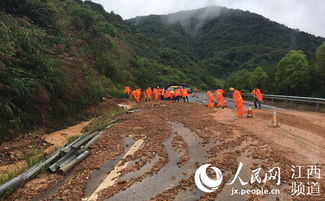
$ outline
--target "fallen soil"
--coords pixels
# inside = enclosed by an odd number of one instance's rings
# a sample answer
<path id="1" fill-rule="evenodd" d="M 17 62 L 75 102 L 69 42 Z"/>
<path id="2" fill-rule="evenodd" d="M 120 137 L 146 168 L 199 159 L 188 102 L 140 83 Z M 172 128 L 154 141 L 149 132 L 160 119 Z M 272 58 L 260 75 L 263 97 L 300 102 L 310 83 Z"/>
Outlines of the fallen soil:
<path id="1" fill-rule="evenodd" d="M 46 132 L 46 129 L 39 129 L 33 132 L 22 135 L 19 137 L 10 141 L 1 143 L 0 146 L 0 179 L 7 177 L 7 175 L 15 174 L 28 167 L 27 162 L 28 158 L 32 156 L 36 151 L 40 153 L 49 154 L 53 152 L 54 150 L 63 146 L 68 143 L 70 137 L 75 137 L 80 136 L 83 132 L 85 127 L 87 127 L 91 121 L 85 121 L 64 129 L 49 133 Z M 122 102 L 117 99 L 108 99 L 98 104 L 100 105 L 92 106 L 83 113 L 91 116 L 99 116 L 108 113 L 112 112 L 118 108 L 117 103 Z"/>
<path id="2" fill-rule="evenodd" d="M 121 161 L 120 166 L 126 164 L 115 184 L 101 191 L 97 200 L 240 200 L 307 200 L 320 201 L 325 199 L 323 192 L 320 196 L 291 195 L 292 165 L 317 165 L 324 169 L 325 159 L 324 123 L 325 118 L 324 114 L 296 112 L 283 110 L 277 112 L 281 127 L 277 128 L 269 127 L 273 111 L 253 110 L 254 117 L 237 119 L 232 109 L 209 109 L 206 105 L 194 103 L 162 102 L 143 102 L 136 105 L 139 111 L 131 114 L 123 114 L 114 125 L 103 133 L 100 139 L 91 146 L 91 154 L 66 176 L 47 174 L 43 174 L 30 181 L 9 197 L 9 200 L 69 200 L 86 200 L 89 196 L 88 189 L 95 189 L 117 164 L 113 163 L 112 168 L 104 168 L 105 163 L 116 160 Z M 194 175 L 197 168 L 208 163 L 222 170 L 224 179 L 220 187 L 214 193 L 204 193 L 197 188 L 194 181 Z M 231 186 L 226 185 L 233 177 L 237 170 L 239 162 L 243 162 L 244 166 L 241 175 L 242 180 L 249 181 L 253 169 L 261 168 L 265 171 L 278 166 L 281 170 L 281 185 L 276 185 L 274 181 L 259 184 L 253 183 L 243 187 L 238 181 Z M 232 188 L 254 188 L 277 189 L 282 192 L 277 195 L 245 195 L 230 196 Z M 144 144 L 133 155 L 123 158 L 123 156 L 132 144 L 125 143 L 125 139 L 135 140 L 144 139 Z M 313 178 L 309 181 L 319 182 L 321 190 L 325 189 L 324 178 L 320 179 Z M 104 174 L 94 182 L 92 177 L 105 169 Z M 123 104 L 129 105 L 134 103 L 123 99 Z M 59 187 L 53 191 L 53 185 L 60 183 Z M 117 100 L 115 104 L 120 104 L 122 100 Z"/>
<path id="3" fill-rule="evenodd" d="M 61 130 L 51 133 L 44 135 L 43 138 L 47 143 L 51 145 L 45 149 L 45 153 L 52 153 L 56 148 L 61 147 L 68 143 L 68 141 L 70 137 L 81 136 L 82 134 L 83 129 L 90 124 L 91 121 L 86 121 L 88 122 L 82 122 L 76 125 L 69 127 L 65 129 Z"/>

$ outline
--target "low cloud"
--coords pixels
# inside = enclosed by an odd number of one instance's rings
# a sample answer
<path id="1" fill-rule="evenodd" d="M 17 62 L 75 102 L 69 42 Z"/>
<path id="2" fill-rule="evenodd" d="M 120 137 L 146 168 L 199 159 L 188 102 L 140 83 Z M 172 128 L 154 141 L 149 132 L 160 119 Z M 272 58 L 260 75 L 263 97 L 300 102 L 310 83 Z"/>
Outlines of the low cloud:
<path id="1" fill-rule="evenodd" d="M 300 0 L 271 0 L 273 1 L 265 0 L 199 0 L 201 1 L 193 0 L 117 0 L 92 0 L 95 2 L 102 4 L 107 11 L 113 11 L 121 16 L 125 19 L 134 18 L 132 17 L 154 14 L 168 14 L 183 10 L 187 10 L 205 7 L 215 5 L 245 10 L 259 14 L 292 28 L 297 28 L 303 31 L 311 33 L 315 35 L 325 37 L 325 19 L 324 15 L 325 7 L 325 0 L 310 0 L 306 1 Z"/>

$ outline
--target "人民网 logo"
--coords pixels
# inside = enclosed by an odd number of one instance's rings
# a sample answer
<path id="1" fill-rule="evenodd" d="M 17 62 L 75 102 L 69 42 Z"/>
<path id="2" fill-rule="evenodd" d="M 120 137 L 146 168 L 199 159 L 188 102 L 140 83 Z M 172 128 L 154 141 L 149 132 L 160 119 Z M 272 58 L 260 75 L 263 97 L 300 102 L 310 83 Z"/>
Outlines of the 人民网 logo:
<path id="1" fill-rule="evenodd" d="M 195 174 L 195 182 L 198 188 L 203 191 L 206 192 L 213 192 L 218 189 L 218 188 L 222 182 L 223 178 L 223 177 L 222 173 L 220 169 L 216 167 L 211 167 L 214 171 L 216 175 L 216 179 L 210 179 L 206 172 L 207 168 L 212 164 L 207 164 L 203 165 L 199 168 L 197 170 Z"/>

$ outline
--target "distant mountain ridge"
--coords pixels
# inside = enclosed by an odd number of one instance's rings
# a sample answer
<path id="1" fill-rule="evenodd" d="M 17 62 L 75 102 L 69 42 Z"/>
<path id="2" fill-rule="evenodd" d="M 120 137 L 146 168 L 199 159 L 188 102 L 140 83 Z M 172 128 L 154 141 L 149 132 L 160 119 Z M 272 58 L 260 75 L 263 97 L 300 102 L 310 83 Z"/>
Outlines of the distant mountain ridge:
<path id="1" fill-rule="evenodd" d="M 310 34 L 293 29 L 272 21 L 260 15 L 236 9 L 230 9 L 223 7 L 214 6 L 188 11 L 182 11 L 167 15 L 154 15 L 138 17 L 128 20 L 132 24 L 137 27 L 137 30 L 159 42 L 162 48 L 168 48 L 185 54 L 198 62 L 199 65 L 211 72 L 218 77 L 224 77 L 231 72 L 241 69 L 253 69 L 257 66 L 275 63 L 291 49 L 302 49 L 309 59 L 314 59 L 316 48 L 320 46 L 324 38 L 315 36 Z"/>

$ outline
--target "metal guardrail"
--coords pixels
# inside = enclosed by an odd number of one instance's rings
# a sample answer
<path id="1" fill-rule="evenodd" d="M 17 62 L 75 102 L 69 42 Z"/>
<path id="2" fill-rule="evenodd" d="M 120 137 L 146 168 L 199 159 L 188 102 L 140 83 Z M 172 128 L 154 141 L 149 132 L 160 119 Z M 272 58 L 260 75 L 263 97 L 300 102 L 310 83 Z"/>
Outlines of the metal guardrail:
<path id="1" fill-rule="evenodd" d="M 271 100 L 271 104 L 275 103 L 274 102 L 274 100 L 284 100 L 289 102 L 289 105 L 292 105 L 293 102 L 297 102 L 310 103 L 316 104 L 316 109 L 318 110 L 321 104 L 324 105 L 325 105 L 325 99 L 323 98 L 307 97 L 293 96 L 277 95 L 267 94 L 263 94 L 263 98 Z M 250 93 L 241 93 L 241 94 L 244 98 L 247 97 L 252 97 L 254 96 Z M 224 94 L 228 96 L 231 96 L 232 93 L 230 92 L 225 92 Z"/>
<path id="2" fill-rule="evenodd" d="M 87 150 L 91 144 L 93 144 L 102 134 L 95 129 L 81 135 L 80 137 L 71 143 L 59 149 L 52 154 L 49 158 L 44 161 L 38 163 L 23 173 L 19 175 L 5 183 L 0 186 L 0 196 L 5 196 L 9 194 L 31 179 L 39 172 L 44 168 L 48 168 L 53 172 L 58 172 L 65 173 L 74 167 L 78 163 L 89 155 L 89 151 Z M 109 124 L 106 129 L 110 128 L 117 120 L 112 120 Z"/>
<path id="3" fill-rule="evenodd" d="M 48 168 L 52 172 L 56 172 L 65 173 L 72 169 L 74 166 L 87 157 L 90 153 L 87 149 L 97 140 L 101 137 L 102 133 L 97 128 L 82 134 L 79 138 L 72 142 L 57 150 L 52 154 L 45 160 L 38 163 L 23 173 L 17 176 L 5 183 L 0 186 L 0 198 L 5 197 L 14 191 L 39 173 L 42 169 Z M 107 130 L 119 119 L 115 119 L 108 123 Z M 129 115 L 140 110 L 133 109 L 128 111 Z"/>

